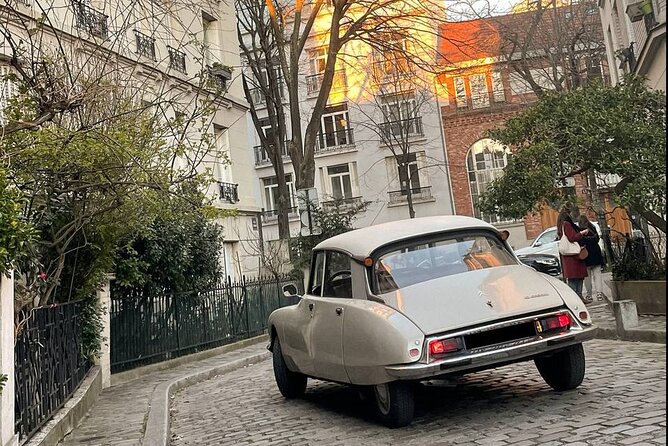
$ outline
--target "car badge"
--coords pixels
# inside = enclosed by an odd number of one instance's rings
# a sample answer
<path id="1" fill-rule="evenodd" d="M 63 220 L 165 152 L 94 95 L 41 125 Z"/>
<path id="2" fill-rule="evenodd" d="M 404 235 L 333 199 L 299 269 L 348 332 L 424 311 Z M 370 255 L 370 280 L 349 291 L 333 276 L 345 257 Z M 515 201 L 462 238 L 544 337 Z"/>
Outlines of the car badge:
<path id="1" fill-rule="evenodd" d="M 491 308 L 493 307 L 492 301 L 489 300 L 485 303 Z"/>

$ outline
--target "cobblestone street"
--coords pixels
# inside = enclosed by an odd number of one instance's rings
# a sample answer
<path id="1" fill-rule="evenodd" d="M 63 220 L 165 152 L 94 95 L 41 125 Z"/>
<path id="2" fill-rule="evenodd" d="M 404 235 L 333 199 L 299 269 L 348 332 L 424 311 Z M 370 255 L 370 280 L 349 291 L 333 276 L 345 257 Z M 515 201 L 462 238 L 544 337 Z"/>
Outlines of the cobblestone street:
<path id="1" fill-rule="evenodd" d="M 658 344 L 595 340 L 585 344 L 587 367 L 585 381 L 576 391 L 556 393 L 543 382 L 532 362 L 518 364 L 465 376 L 454 386 L 435 381 L 419 387 L 416 396 L 416 419 L 410 427 L 396 430 L 386 429 L 373 419 L 371 406 L 360 399 L 357 391 L 349 387 L 310 380 L 304 399 L 285 401 L 276 389 L 270 360 L 182 389 L 172 400 L 172 445 L 265 445 L 269 444 L 312 445 L 516 445 L 629 445 L 666 444 L 666 346 Z"/>

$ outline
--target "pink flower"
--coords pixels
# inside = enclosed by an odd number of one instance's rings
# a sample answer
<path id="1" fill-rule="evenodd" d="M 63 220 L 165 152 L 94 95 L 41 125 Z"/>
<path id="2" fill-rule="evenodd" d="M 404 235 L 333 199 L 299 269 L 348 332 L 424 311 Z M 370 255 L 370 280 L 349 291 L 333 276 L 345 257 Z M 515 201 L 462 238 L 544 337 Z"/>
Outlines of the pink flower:
<path id="1" fill-rule="evenodd" d="M 44 282 L 47 278 L 47 276 L 46 272 L 40 272 L 38 275 L 39 279 L 43 280 Z"/>

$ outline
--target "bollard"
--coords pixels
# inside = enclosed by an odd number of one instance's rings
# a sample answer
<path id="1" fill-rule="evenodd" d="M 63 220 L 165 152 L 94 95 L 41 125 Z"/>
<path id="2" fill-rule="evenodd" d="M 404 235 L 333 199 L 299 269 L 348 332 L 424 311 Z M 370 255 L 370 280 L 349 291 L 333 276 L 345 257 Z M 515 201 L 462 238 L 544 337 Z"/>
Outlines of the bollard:
<path id="1" fill-rule="evenodd" d="M 619 300 L 612 302 L 613 307 L 613 311 L 615 318 L 617 330 L 620 333 L 632 328 L 639 326 L 636 304 L 633 300 Z"/>
<path id="2" fill-rule="evenodd" d="M 111 305 L 110 282 L 116 278 L 113 274 L 108 274 L 105 281 L 97 292 L 97 298 L 102 309 L 102 333 L 101 331 L 102 340 L 100 354 L 98 361 L 101 370 L 102 384 L 103 389 L 110 387 L 111 383 L 110 356 L 110 317 Z"/>
<path id="3" fill-rule="evenodd" d="M 14 291 L 14 281 L 13 272 L 10 271 L 7 275 L 0 274 L 0 374 L 7 375 L 7 381 L 4 386 L 0 398 L 0 446 L 13 446 L 18 444 L 18 437 L 15 433 L 14 392 Z"/>

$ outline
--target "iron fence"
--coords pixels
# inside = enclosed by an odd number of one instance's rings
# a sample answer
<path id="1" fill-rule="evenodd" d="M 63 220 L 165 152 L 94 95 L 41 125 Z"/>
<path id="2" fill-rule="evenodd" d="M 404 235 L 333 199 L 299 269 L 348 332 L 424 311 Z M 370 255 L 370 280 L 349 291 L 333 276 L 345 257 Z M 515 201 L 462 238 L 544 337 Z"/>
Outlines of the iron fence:
<path id="1" fill-rule="evenodd" d="M 152 296 L 137 294 L 115 295 L 112 291 L 111 312 L 111 372 L 115 373 L 215 347 L 262 334 L 267 328 L 267 318 L 273 310 L 297 302 L 283 297 L 282 286 L 294 282 L 301 291 L 301 282 L 285 277 L 273 278 L 244 279 L 239 282 L 226 281 L 213 289 L 202 293 L 167 293 Z"/>
<path id="2" fill-rule="evenodd" d="M 83 306 L 82 302 L 74 302 L 33 309 L 16 341 L 15 348 L 15 430 L 21 442 L 29 438 L 60 409 L 80 385 L 90 367 L 90 362 L 82 355 L 81 340 L 81 318 Z"/>

